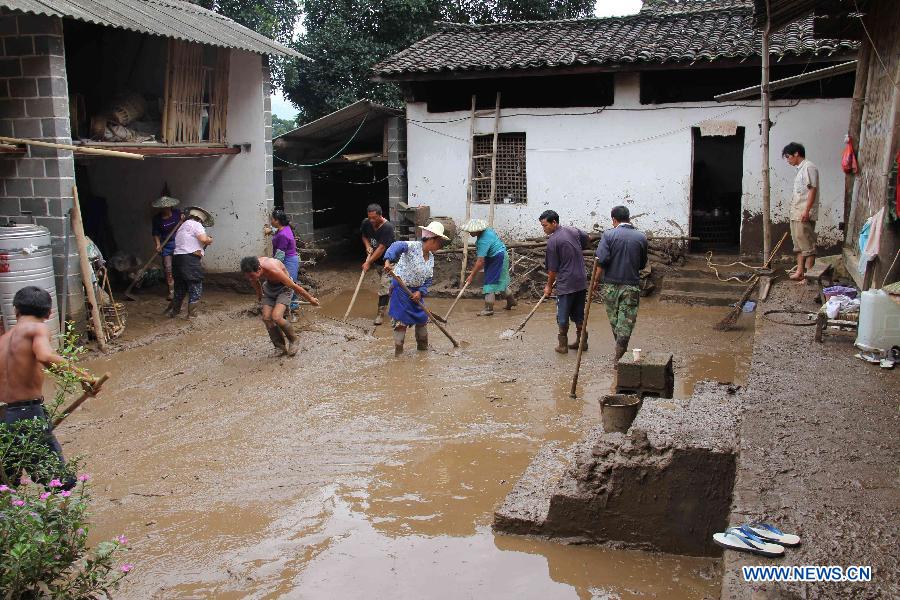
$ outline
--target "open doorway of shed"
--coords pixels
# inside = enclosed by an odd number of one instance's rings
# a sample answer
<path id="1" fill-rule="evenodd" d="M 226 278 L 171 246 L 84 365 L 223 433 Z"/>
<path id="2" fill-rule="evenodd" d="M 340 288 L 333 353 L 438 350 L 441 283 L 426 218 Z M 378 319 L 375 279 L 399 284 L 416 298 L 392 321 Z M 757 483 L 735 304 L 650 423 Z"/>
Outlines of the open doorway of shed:
<path id="1" fill-rule="evenodd" d="M 311 180 L 314 240 L 317 246 L 329 246 L 333 254 L 355 256 L 363 252 L 359 234 L 360 223 L 367 217 L 366 207 L 370 204 L 379 204 L 384 214 L 388 218 L 388 194 L 387 163 L 383 161 L 354 163 L 331 163 L 311 169 Z"/>
<path id="2" fill-rule="evenodd" d="M 712 251 L 738 254 L 740 242 L 744 131 L 744 127 L 738 127 L 734 135 L 702 136 L 699 128 L 692 128 L 693 154 L 691 200 L 691 235 L 700 239 L 691 243 L 692 251 Z"/>

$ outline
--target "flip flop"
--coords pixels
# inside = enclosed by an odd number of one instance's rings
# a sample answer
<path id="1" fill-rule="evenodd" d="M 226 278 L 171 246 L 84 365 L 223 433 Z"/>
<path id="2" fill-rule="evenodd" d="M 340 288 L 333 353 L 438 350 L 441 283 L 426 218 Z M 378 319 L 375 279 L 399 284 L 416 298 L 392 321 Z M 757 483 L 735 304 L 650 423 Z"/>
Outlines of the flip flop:
<path id="1" fill-rule="evenodd" d="M 767 542 L 753 533 L 749 533 L 739 528 L 728 528 L 724 533 L 714 533 L 713 538 L 715 543 L 724 548 L 737 551 L 742 551 L 769 557 L 780 557 L 784 555 L 784 549 L 781 545 Z"/>
<path id="2" fill-rule="evenodd" d="M 792 534 L 786 534 L 770 523 L 760 522 L 753 522 L 740 527 L 746 533 L 753 534 L 766 541 L 789 547 L 799 546 L 801 542 L 800 536 Z"/>

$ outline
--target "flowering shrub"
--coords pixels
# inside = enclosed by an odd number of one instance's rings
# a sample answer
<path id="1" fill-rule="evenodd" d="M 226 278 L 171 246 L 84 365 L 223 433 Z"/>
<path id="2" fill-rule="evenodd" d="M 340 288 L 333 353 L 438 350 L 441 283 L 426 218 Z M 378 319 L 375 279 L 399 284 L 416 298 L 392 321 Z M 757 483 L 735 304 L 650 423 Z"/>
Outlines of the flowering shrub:
<path id="1" fill-rule="evenodd" d="M 119 564 L 119 554 L 128 545 L 124 535 L 112 541 L 99 543 L 91 553 L 87 548 L 88 527 L 86 517 L 89 496 L 86 489 L 87 475 L 81 475 L 74 490 L 63 490 L 61 481 L 54 479 L 46 487 L 32 483 L 27 477 L 18 488 L 0 485 L 0 566 L 0 588 L 7 599 L 45 598 L 73 600 L 94 598 L 109 594 L 133 567 L 129 564 Z"/>

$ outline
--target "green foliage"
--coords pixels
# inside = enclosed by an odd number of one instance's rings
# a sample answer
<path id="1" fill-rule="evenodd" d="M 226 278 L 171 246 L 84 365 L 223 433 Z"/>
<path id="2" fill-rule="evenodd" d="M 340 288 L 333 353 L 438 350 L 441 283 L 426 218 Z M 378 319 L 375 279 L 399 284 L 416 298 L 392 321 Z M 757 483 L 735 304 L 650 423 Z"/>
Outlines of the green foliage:
<path id="1" fill-rule="evenodd" d="M 287 132 L 297 128 L 296 120 L 282 119 L 273 114 L 272 117 L 272 137 L 274 138 Z"/>
<path id="2" fill-rule="evenodd" d="M 110 594 L 133 567 L 128 563 L 117 565 L 121 553 L 128 541 L 121 536 L 115 541 L 99 543 L 92 553 L 87 548 L 88 527 L 86 521 L 89 496 L 84 481 L 71 491 L 61 491 L 59 481 L 53 481 L 49 492 L 42 486 L 26 483 L 16 489 L 0 486 L 0 566 L 0 586 L 4 599 L 15 600 L 46 598 L 57 600 L 87 600 Z"/>

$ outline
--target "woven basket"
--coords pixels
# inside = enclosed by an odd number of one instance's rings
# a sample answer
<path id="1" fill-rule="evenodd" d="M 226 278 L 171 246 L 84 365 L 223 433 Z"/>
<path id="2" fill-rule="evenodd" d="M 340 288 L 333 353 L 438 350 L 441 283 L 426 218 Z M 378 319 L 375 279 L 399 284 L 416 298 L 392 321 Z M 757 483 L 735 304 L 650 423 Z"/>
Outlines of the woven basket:
<path id="1" fill-rule="evenodd" d="M 146 103 L 143 97 L 137 93 L 131 92 L 120 96 L 113 105 L 110 112 L 111 116 L 111 120 L 121 125 L 125 126 L 141 118 L 146 113 Z"/>

